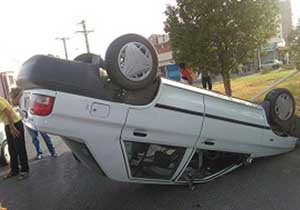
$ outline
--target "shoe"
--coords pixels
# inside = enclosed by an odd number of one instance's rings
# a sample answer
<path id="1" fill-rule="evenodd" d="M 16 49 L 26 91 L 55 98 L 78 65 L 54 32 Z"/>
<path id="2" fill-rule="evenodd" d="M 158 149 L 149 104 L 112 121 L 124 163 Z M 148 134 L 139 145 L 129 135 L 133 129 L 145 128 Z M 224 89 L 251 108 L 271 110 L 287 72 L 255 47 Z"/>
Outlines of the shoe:
<path id="1" fill-rule="evenodd" d="M 3 179 L 4 180 L 14 177 L 20 175 L 18 173 L 14 173 L 10 172 L 10 173 L 4 176 Z"/>
<path id="2" fill-rule="evenodd" d="M 56 152 L 52 154 L 52 157 L 58 157 L 58 154 Z"/>
<path id="3" fill-rule="evenodd" d="M 37 155 L 37 160 L 41 160 L 43 158 L 42 154 L 38 154 L 40 155 Z"/>
<path id="4" fill-rule="evenodd" d="M 26 179 L 29 175 L 29 173 L 27 172 L 21 172 L 19 176 L 18 175 L 18 180 L 22 180 Z"/>

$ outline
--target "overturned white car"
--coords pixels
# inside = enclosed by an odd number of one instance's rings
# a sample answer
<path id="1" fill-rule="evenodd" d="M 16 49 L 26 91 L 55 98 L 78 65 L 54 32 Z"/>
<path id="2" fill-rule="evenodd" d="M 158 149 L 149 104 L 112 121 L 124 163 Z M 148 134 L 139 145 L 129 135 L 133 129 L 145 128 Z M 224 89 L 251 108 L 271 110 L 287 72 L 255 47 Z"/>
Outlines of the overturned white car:
<path id="1" fill-rule="evenodd" d="M 18 84 L 25 90 L 23 111 L 26 117 L 27 126 L 34 125 L 38 130 L 61 136 L 79 160 L 97 172 L 112 179 L 127 182 L 167 184 L 187 184 L 208 182 L 245 164 L 249 164 L 253 158 L 275 155 L 291 151 L 295 146 L 297 133 L 295 127 L 298 118 L 294 116 L 295 107 L 293 98 L 287 90 L 283 89 L 274 90 L 268 94 L 263 106 L 236 99 L 157 77 L 157 57 L 153 48 L 146 39 L 134 34 L 129 34 L 120 37 L 113 42 L 107 50 L 105 61 L 99 57 L 87 54 L 78 57 L 75 62 L 46 56 L 35 56 L 25 62 L 18 76 Z M 99 67 L 107 70 L 108 76 L 99 75 Z"/>

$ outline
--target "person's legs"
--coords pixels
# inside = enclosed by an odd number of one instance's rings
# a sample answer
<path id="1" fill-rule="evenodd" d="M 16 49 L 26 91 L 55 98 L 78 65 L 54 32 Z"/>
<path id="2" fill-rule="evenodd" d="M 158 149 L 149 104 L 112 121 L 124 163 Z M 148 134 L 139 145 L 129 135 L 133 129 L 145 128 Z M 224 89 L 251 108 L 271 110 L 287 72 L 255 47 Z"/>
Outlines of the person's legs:
<path id="1" fill-rule="evenodd" d="M 56 150 L 53 144 L 51 139 L 47 133 L 41 132 L 40 133 L 44 140 L 46 144 L 48 149 L 52 156 L 58 155 L 57 154 Z"/>
<path id="2" fill-rule="evenodd" d="M 202 85 L 205 90 L 207 88 L 206 81 L 206 77 L 202 77 Z"/>
<path id="3" fill-rule="evenodd" d="M 208 89 L 211 90 L 212 90 L 212 85 L 211 78 L 209 76 L 207 80 L 208 85 Z"/>
<path id="4" fill-rule="evenodd" d="M 30 136 L 31 136 L 33 145 L 34 145 L 36 149 L 37 155 L 38 156 L 43 154 L 40 144 L 38 137 L 38 133 L 37 131 L 30 128 L 26 126 L 27 129 Z"/>
<path id="5" fill-rule="evenodd" d="M 12 135 L 10 129 L 8 125 L 5 126 L 5 131 L 7 139 L 8 147 L 10 156 L 10 160 L 11 174 L 13 175 L 17 175 L 19 172 L 17 149 L 15 140 Z"/>
<path id="6" fill-rule="evenodd" d="M 24 133 L 24 129 L 22 121 L 20 121 L 14 124 L 20 133 L 19 137 L 16 138 L 17 146 L 18 150 L 18 154 L 20 162 L 21 168 L 21 172 L 25 172 L 28 173 L 29 171 L 28 158 L 26 149 Z"/>

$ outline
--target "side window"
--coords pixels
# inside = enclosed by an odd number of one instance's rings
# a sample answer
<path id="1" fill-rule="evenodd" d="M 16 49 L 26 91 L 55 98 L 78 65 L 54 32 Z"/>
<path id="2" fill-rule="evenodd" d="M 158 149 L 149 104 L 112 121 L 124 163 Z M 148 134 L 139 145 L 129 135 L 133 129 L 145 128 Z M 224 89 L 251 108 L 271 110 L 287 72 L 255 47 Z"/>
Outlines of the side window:
<path id="1" fill-rule="evenodd" d="M 171 179 L 180 163 L 185 152 L 185 148 L 179 147 L 168 146 L 153 144 L 134 142 L 124 141 L 128 161 L 130 166 L 131 176 L 137 178 L 165 179 L 166 180 Z"/>
<path id="2" fill-rule="evenodd" d="M 228 152 L 208 150 L 197 149 L 181 177 L 180 177 L 179 181 L 184 181 L 191 180 L 198 181 L 196 180 L 214 179 L 219 175 L 223 174 L 227 171 L 229 171 L 234 168 L 243 163 L 249 156 L 249 154 L 244 154 Z"/>

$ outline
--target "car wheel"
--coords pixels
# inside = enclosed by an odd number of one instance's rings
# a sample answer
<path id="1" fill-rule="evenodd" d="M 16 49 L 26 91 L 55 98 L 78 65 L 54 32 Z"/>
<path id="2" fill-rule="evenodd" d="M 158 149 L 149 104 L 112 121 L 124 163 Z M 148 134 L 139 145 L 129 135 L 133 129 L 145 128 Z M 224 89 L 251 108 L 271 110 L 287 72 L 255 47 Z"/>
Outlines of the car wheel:
<path id="1" fill-rule="evenodd" d="M 269 108 L 268 120 L 270 125 L 275 125 L 279 126 L 288 121 L 291 120 L 294 115 L 295 111 L 295 102 L 294 98 L 291 93 L 287 89 L 279 88 L 280 89 L 275 89 L 269 92 L 266 96 L 264 100 L 269 102 L 270 105 Z"/>
<path id="2" fill-rule="evenodd" d="M 1 163 L 2 165 L 6 165 L 10 163 L 10 155 L 9 153 L 7 141 L 5 141 L 7 140 L 3 141 L 1 149 Z"/>
<path id="3" fill-rule="evenodd" d="M 157 74 L 158 66 L 158 60 L 157 55 L 153 47 L 148 40 L 141 36 L 134 34 L 126 34 L 116 39 L 111 43 L 106 52 L 105 60 L 107 65 L 107 72 L 111 80 L 122 88 L 130 90 L 134 90 L 139 89 L 145 87 L 154 81 Z"/>
<path id="4" fill-rule="evenodd" d="M 83 53 L 85 54 L 81 54 L 73 59 L 75 60 L 73 61 L 77 61 L 90 64 L 94 64 L 99 65 L 99 68 L 104 68 L 105 70 L 105 62 L 100 55 L 98 55 L 90 53 Z"/>

